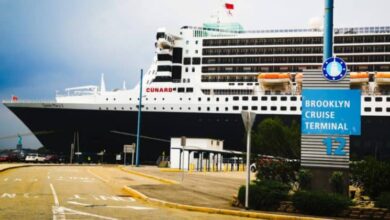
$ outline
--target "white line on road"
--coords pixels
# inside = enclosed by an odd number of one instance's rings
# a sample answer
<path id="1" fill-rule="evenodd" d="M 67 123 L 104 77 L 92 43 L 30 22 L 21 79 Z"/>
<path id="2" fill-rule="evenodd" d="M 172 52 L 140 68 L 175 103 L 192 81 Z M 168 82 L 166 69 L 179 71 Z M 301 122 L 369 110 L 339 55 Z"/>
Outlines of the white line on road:
<path id="1" fill-rule="evenodd" d="M 115 218 L 109 217 L 93 214 L 79 211 L 64 207 L 61 207 L 63 211 L 66 211 L 70 213 L 68 214 L 74 214 L 88 216 L 102 219 L 111 220 L 118 220 Z"/>
<path id="2" fill-rule="evenodd" d="M 103 178 L 100 176 L 99 176 L 91 171 L 90 169 L 87 169 L 88 172 L 94 176 L 98 178 L 104 182 L 108 183 L 109 181 L 107 179 Z"/>
<path id="3" fill-rule="evenodd" d="M 91 206 L 91 204 L 81 203 L 73 201 L 67 201 L 67 203 L 76 205 L 87 206 Z"/>
<path id="4" fill-rule="evenodd" d="M 60 219 L 61 220 L 66 220 L 64 210 L 63 208 L 59 206 L 59 201 L 55 190 L 53 185 L 50 182 L 50 187 L 54 198 L 54 202 L 55 206 L 52 207 L 53 219 L 54 220 Z"/>
<path id="5" fill-rule="evenodd" d="M 55 190 L 52 184 L 50 182 L 50 187 L 54 198 L 54 202 L 56 206 L 59 206 L 59 201 Z"/>

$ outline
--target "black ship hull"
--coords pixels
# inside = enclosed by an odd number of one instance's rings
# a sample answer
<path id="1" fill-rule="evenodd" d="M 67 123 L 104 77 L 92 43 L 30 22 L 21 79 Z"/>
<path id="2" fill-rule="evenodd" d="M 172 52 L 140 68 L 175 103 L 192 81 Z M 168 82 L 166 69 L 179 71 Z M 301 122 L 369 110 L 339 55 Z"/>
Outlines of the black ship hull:
<path id="1" fill-rule="evenodd" d="M 89 155 L 93 156 L 99 152 L 105 150 L 105 161 L 115 161 L 115 155 L 123 152 L 123 145 L 135 142 L 137 130 L 137 111 L 131 111 L 76 110 L 72 109 L 35 108 L 21 107 L 8 107 L 13 113 L 33 132 L 44 146 L 52 151 L 66 155 L 70 154 L 70 146 L 75 140 L 75 133 L 78 132 L 79 140 L 79 150 L 83 152 L 83 156 Z M 183 136 L 205 138 L 212 138 L 224 140 L 225 149 L 245 151 L 245 130 L 240 114 L 204 113 L 158 112 L 142 112 L 141 134 L 140 155 L 140 162 L 145 163 L 154 163 L 164 151 L 167 156 L 169 152 L 170 138 Z M 362 136 L 351 136 L 351 156 L 360 158 L 371 155 L 380 159 L 390 159 L 390 117 L 370 116 L 363 116 L 362 121 Z M 258 114 L 254 125 L 269 117 L 279 117 L 288 125 L 294 120 L 300 123 L 300 115 L 264 115 Z"/>

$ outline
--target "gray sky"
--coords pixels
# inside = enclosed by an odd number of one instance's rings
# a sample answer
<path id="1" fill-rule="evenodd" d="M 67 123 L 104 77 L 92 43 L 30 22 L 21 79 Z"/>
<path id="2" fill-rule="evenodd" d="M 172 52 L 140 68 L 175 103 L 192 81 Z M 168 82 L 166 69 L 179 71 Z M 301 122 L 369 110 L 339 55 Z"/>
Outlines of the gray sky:
<path id="1" fill-rule="evenodd" d="M 145 0 L 141 1 L 131 0 L 55 0 L 0 0 L 0 99 L 9 99 L 12 93 L 23 99 L 54 99 L 55 91 L 70 87 L 89 84 L 98 84 L 101 72 L 105 73 L 107 87 L 111 89 L 121 87 L 122 80 L 126 80 L 128 86 L 133 86 L 138 79 L 140 68 L 147 69 L 153 59 L 156 28 L 165 27 L 171 30 L 185 25 L 200 26 L 204 21 L 209 21 L 211 16 L 223 2 L 219 0 Z M 323 16 L 324 0 L 235 0 L 233 13 L 236 20 L 241 23 L 246 30 L 265 29 L 307 28 L 310 18 Z M 335 0 L 335 27 L 388 26 L 390 19 L 390 0 Z M 12 134 L 28 132 L 27 128 L 1 104 L 0 109 L 0 138 Z M 0 147 L 15 146 L 17 138 L 0 140 Z M 35 138 L 30 137 L 25 139 L 25 147 L 34 147 L 39 145 Z"/>

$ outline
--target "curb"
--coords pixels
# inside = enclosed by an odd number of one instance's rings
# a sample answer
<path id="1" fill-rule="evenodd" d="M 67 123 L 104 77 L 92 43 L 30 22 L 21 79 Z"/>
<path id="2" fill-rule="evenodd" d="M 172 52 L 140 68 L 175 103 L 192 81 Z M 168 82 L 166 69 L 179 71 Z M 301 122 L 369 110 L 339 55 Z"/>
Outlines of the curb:
<path id="1" fill-rule="evenodd" d="M 27 165 L 13 166 L 9 167 L 1 169 L 0 168 L 0 173 L 4 172 L 8 170 L 27 167 L 35 166 L 33 164 L 29 165 L 31 164 L 25 164 Z"/>
<path id="2" fill-rule="evenodd" d="M 131 170 L 127 169 L 122 166 L 119 166 L 119 169 L 125 172 L 126 172 L 136 175 L 151 179 L 159 181 L 166 184 L 177 184 L 179 183 L 175 181 L 162 178 L 153 176 L 151 175 L 146 174 Z"/>
<path id="3" fill-rule="evenodd" d="M 122 189 L 126 192 L 132 197 L 137 198 L 154 205 L 171 208 L 182 209 L 182 210 L 200 212 L 211 214 L 217 214 L 235 216 L 242 217 L 257 218 L 275 220 L 318 220 L 322 218 L 305 217 L 301 216 L 292 216 L 277 214 L 265 213 L 253 212 L 243 211 L 224 209 L 213 208 L 197 206 L 187 205 L 177 203 L 169 202 L 149 197 L 140 192 L 125 185 Z"/>

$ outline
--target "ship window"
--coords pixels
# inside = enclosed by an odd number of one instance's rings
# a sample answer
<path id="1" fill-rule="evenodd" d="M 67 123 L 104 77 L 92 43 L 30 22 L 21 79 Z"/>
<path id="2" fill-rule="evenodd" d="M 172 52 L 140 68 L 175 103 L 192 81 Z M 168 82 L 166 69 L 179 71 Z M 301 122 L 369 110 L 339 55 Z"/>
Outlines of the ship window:
<path id="1" fill-rule="evenodd" d="M 192 67 L 192 72 L 195 72 L 195 67 Z"/>
<path id="2" fill-rule="evenodd" d="M 187 57 L 185 57 L 184 60 L 184 65 L 188 65 L 191 64 L 191 58 Z"/>
<path id="3" fill-rule="evenodd" d="M 207 107 L 207 111 L 210 111 L 210 107 Z"/>
<path id="4" fill-rule="evenodd" d="M 295 106 L 291 106 L 290 109 L 292 111 L 296 111 L 297 109 L 297 107 Z"/>
<path id="5" fill-rule="evenodd" d="M 181 87 L 179 87 L 178 90 L 179 93 L 183 93 L 185 90 L 185 88 Z"/>
<path id="6" fill-rule="evenodd" d="M 239 107 L 237 106 L 233 106 L 233 110 L 239 110 Z"/>
<path id="7" fill-rule="evenodd" d="M 101 107 L 99 107 L 99 110 L 101 110 Z"/>
<path id="8" fill-rule="evenodd" d="M 217 103 L 219 100 L 218 96 L 216 99 Z"/>
<path id="9" fill-rule="evenodd" d="M 267 106 L 261 106 L 261 110 L 266 111 L 267 110 Z"/>
<path id="10" fill-rule="evenodd" d="M 106 101 L 108 101 L 108 98 L 106 98 Z"/>
<path id="11" fill-rule="evenodd" d="M 371 97 L 366 97 L 365 96 L 364 101 L 369 102 L 371 101 Z"/>
<path id="12" fill-rule="evenodd" d="M 244 101 L 248 101 L 248 97 L 247 96 L 243 96 L 242 99 Z"/>
<path id="13" fill-rule="evenodd" d="M 253 106 L 252 105 L 251 110 L 258 110 L 258 107 L 257 106 Z"/>
<path id="14" fill-rule="evenodd" d="M 381 102 L 383 100 L 382 97 L 375 97 L 375 101 L 377 102 Z"/>
<path id="15" fill-rule="evenodd" d="M 380 107 L 376 107 L 375 110 L 375 112 L 382 112 L 382 108 Z"/>
<path id="16" fill-rule="evenodd" d="M 371 112 L 371 108 L 369 107 L 365 107 L 364 110 L 366 112 Z"/>
<path id="17" fill-rule="evenodd" d="M 189 43 L 188 39 L 186 42 L 187 46 Z"/>
<path id="18" fill-rule="evenodd" d="M 201 97 L 198 97 L 198 101 L 201 101 Z"/>
<path id="19" fill-rule="evenodd" d="M 106 110 L 109 110 L 108 106 L 107 108 L 106 106 Z"/>
<path id="20" fill-rule="evenodd" d="M 219 107 L 216 107 L 216 111 L 219 111 Z"/>
<path id="21" fill-rule="evenodd" d="M 180 101 L 182 101 L 182 98 L 180 98 Z"/>
<path id="22" fill-rule="evenodd" d="M 198 54 L 198 50 L 195 50 L 195 54 Z"/>
<path id="23" fill-rule="evenodd" d="M 390 112 L 390 108 L 389 107 L 385 109 L 387 110 L 385 111 Z"/>
<path id="24" fill-rule="evenodd" d="M 193 59 L 192 57 L 192 64 L 195 65 L 199 65 L 201 61 L 202 60 L 198 57 L 194 57 Z"/>
<path id="25" fill-rule="evenodd" d="M 277 107 L 275 106 L 271 106 L 271 111 L 276 111 L 277 109 Z"/>
<path id="26" fill-rule="evenodd" d="M 226 96 L 225 101 L 228 102 L 229 98 L 227 97 Z"/>
<path id="27" fill-rule="evenodd" d="M 173 107 L 171 107 L 171 110 L 173 110 Z"/>
<path id="28" fill-rule="evenodd" d="M 390 102 L 390 97 L 387 97 L 386 100 L 388 102 Z"/>
<path id="29" fill-rule="evenodd" d="M 198 111 L 201 111 L 201 107 L 198 107 Z"/>
<path id="30" fill-rule="evenodd" d="M 277 97 L 276 96 L 272 96 L 271 99 L 271 101 L 276 101 L 277 99 Z"/>
<path id="31" fill-rule="evenodd" d="M 281 101 L 287 101 L 287 97 L 283 96 L 281 97 Z"/>
<path id="32" fill-rule="evenodd" d="M 191 98 L 188 98 L 189 101 L 191 101 Z"/>
<path id="33" fill-rule="evenodd" d="M 281 109 L 281 111 L 286 111 L 287 109 L 287 107 L 286 106 L 282 106 Z"/>
<path id="34" fill-rule="evenodd" d="M 191 87 L 187 88 L 186 89 L 187 94 L 188 93 L 192 93 L 193 92 L 193 88 Z"/>
<path id="35" fill-rule="evenodd" d="M 185 72 L 188 72 L 188 67 L 186 67 L 185 70 Z"/>
<path id="36" fill-rule="evenodd" d="M 239 97 L 238 96 L 234 96 L 233 99 L 234 101 L 238 101 L 239 99 Z"/>
<path id="37" fill-rule="evenodd" d="M 225 107 L 225 111 L 228 111 L 228 107 Z M 387 109 L 390 110 L 390 108 Z"/>
<path id="38" fill-rule="evenodd" d="M 242 110 L 248 110 L 248 106 L 242 106 Z"/>
<path id="39" fill-rule="evenodd" d="M 267 97 L 266 96 L 262 96 L 261 99 L 263 101 L 267 101 Z"/>
<path id="40" fill-rule="evenodd" d="M 196 39 L 195 44 L 198 44 L 198 40 L 197 41 Z"/>
<path id="41" fill-rule="evenodd" d="M 258 99 L 258 97 L 257 96 L 253 96 L 252 99 L 252 101 L 257 101 Z"/>
<path id="42" fill-rule="evenodd" d="M 295 96 L 291 96 L 290 99 L 292 101 L 297 101 L 297 97 Z"/>
<path id="43" fill-rule="evenodd" d="M 113 98 L 114 101 L 116 101 L 116 98 Z"/>

